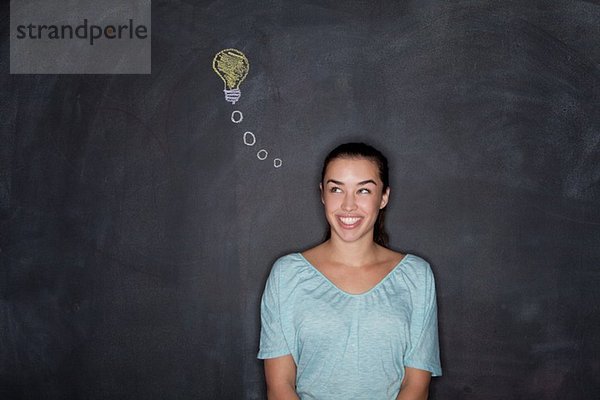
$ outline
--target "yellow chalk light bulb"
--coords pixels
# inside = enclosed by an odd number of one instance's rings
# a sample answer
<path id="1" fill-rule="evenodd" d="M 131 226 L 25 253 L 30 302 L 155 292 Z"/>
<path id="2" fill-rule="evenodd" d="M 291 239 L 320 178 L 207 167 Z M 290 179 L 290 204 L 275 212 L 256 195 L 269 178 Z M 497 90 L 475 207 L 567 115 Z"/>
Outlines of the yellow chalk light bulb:
<path id="1" fill-rule="evenodd" d="M 235 49 L 224 49 L 217 53 L 213 60 L 213 68 L 214 70 L 224 82 L 225 86 L 224 92 L 225 96 L 225 100 L 233 104 L 237 102 L 241 96 L 241 92 L 239 86 L 246 77 L 249 71 L 249 61 L 243 53 Z"/>

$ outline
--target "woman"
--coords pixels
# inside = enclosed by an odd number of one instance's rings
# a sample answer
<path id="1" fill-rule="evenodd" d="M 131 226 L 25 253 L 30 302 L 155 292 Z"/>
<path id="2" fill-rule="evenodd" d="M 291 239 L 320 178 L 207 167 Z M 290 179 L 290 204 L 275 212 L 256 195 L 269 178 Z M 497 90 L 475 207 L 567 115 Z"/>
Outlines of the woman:
<path id="1" fill-rule="evenodd" d="M 441 375 L 437 330 L 437 314 L 434 279 L 429 264 L 417 256 L 395 252 L 387 248 L 387 235 L 384 229 L 384 211 L 390 195 L 387 160 L 379 151 L 363 143 L 348 143 L 337 147 L 325 158 L 320 185 L 321 197 L 329 229 L 326 241 L 302 253 L 294 253 L 277 259 L 267 281 L 261 304 L 262 322 L 259 357 L 264 360 L 268 396 L 270 400 L 291 399 L 344 400 L 348 399 L 389 400 L 427 399 L 430 377 Z"/>

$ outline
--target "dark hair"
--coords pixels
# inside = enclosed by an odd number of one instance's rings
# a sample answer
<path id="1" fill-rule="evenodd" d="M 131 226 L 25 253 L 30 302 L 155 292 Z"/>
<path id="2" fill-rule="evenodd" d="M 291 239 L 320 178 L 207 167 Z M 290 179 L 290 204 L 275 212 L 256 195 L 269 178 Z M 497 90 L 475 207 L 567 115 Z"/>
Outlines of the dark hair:
<path id="1" fill-rule="evenodd" d="M 338 146 L 328 154 L 324 161 L 321 176 L 321 182 L 324 184 L 325 173 L 328 166 L 331 161 L 338 158 L 357 158 L 370 160 L 375 163 L 378 169 L 380 178 L 383 183 L 383 192 L 385 192 L 389 186 L 389 176 L 388 163 L 387 159 L 380 151 L 369 145 L 364 143 L 346 143 Z M 374 228 L 374 233 L 373 238 L 376 243 L 384 247 L 388 246 L 389 237 L 385 229 L 384 223 L 385 217 L 385 207 L 379 211 Z M 329 226 L 325 236 L 325 240 L 329 239 L 331 235 L 331 231 Z"/>

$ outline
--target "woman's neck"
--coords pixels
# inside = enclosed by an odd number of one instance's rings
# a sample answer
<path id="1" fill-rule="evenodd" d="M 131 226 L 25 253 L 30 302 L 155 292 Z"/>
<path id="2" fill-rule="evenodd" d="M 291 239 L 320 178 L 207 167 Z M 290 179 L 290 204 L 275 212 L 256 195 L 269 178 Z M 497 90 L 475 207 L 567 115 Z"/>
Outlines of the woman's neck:
<path id="1" fill-rule="evenodd" d="M 324 244 L 331 260 L 332 261 L 353 267 L 358 267 L 372 263 L 377 257 L 379 246 L 372 240 L 368 238 L 350 243 L 343 241 L 333 236 Z"/>

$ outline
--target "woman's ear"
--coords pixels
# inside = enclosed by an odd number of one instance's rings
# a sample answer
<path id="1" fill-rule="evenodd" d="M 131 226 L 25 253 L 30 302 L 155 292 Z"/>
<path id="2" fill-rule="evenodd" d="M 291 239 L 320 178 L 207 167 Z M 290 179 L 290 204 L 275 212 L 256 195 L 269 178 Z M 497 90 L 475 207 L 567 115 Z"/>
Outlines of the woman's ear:
<path id="1" fill-rule="evenodd" d="M 322 183 L 323 182 L 319 183 L 319 187 L 320 193 L 321 202 L 324 204 L 323 192 L 323 188 Z"/>
<path id="2" fill-rule="evenodd" d="M 389 200 L 390 191 L 390 187 L 387 187 L 383 194 L 382 193 L 382 198 L 380 206 L 380 209 L 383 209 L 387 204 Z"/>

